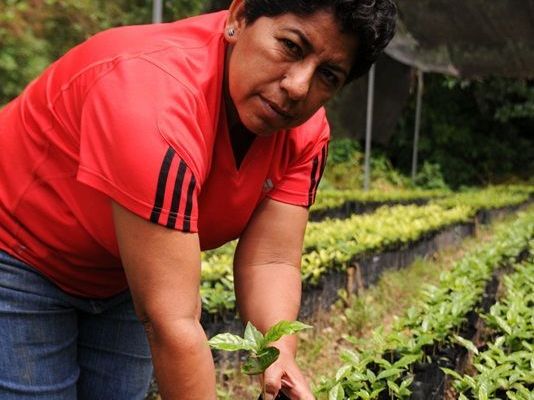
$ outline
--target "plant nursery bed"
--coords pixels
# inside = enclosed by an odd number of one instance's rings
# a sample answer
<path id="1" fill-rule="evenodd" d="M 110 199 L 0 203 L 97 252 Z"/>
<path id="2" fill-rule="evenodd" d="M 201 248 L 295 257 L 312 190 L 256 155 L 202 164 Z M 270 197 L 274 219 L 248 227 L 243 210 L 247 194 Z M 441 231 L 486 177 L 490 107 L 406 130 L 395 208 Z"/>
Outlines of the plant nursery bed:
<path id="1" fill-rule="evenodd" d="M 533 198 L 531 197 L 525 202 L 520 204 L 492 209 L 482 209 L 478 211 L 475 216 L 475 223 L 480 224 L 487 225 L 498 219 L 502 218 L 512 213 L 520 211 L 527 208 L 533 202 Z"/>
<path id="2" fill-rule="evenodd" d="M 415 242 L 396 247 L 386 251 L 352 259 L 349 268 L 345 271 L 333 270 L 323 275 L 317 284 L 304 286 L 299 319 L 310 319 L 318 310 L 327 310 L 339 297 L 338 293 L 340 289 L 344 289 L 350 294 L 356 294 L 363 289 L 377 282 L 381 275 L 387 270 L 404 268 L 411 264 L 415 259 L 433 254 L 441 249 L 455 245 L 474 233 L 474 223 L 463 223 L 450 226 L 442 230 L 430 233 Z"/>
<path id="3" fill-rule="evenodd" d="M 424 351 L 431 361 L 427 363 L 421 363 L 416 366 L 414 372 L 414 380 L 411 387 L 412 393 L 410 400 L 451 400 L 457 398 L 450 384 L 450 378 L 441 369 L 442 367 L 454 370 L 462 374 L 471 368 L 470 354 L 464 346 L 450 344 L 441 348 L 430 348 Z M 477 305 L 466 317 L 466 321 L 458 335 L 474 343 L 480 342 L 484 334 L 484 322 L 480 314 L 487 314 L 492 306 L 496 303 L 498 293 L 503 277 L 513 271 L 509 266 L 504 266 L 497 269 L 494 273 L 491 280 L 487 283 L 483 296 Z M 526 249 L 517 256 L 515 262 L 523 262 L 531 253 Z M 504 394 L 502 398 L 507 398 Z"/>
<path id="4" fill-rule="evenodd" d="M 462 372 L 465 370 L 468 359 L 468 352 L 464 347 L 457 344 L 449 344 L 445 346 L 433 346 L 425 349 L 425 353 L 429 362 L 416 364 L 414 370 L 414 379 L 411 386 L 412 393 L 410 399 L 415 400 L 447 400 L 450 393 L 449 384 L 449 378 L 441 369 L 442 367 L 451 369 Z M 499 269 L 493 274 L 492 278 L 487 284 L 483 295 L 480 301 L 475 308 L 466 315 L 466 321 L 459 332 L 459 336 L 474 342 L 480 334 L 483 324 L 480 315 L 476 310 L 480 310 L 484 313 L 488 312 L 490 308 L 496 301 L 497 292 L 503 275 L 504 269 Z"/>
<path id="5" fill-rule="evenodd" d="M 321 221 L 327 218 L 336 219 L 342 219 L 347 218 L 354 214 L 364 214 L 371 213 L 383 206 L 412 205 L 416 205 L 421 206 L 426 204 L 431 200 L 427 199 L 415 199 L 411 200 L 385 201 L 382 202 L 376 201 L 360 202 L 362 201 L 354 201 L 350 200 L 337 207 L 319 210 L 311 210 L 309 220 L 315 222 Z"/>
<path id="6" fill-rule="evenodd" d="M 344 289 L 353 294 L 357 294 L 360 290 L 377 282 L 383 272 L 390 269 L 400 269 L 408 266 L 417 258 L 433 254 L 441 249 L 458 244 L 465 238 L 473 234 L 475 227 L 474 223 L 462 223 L 449 226 L 441 230 L 429 233 L 415 242 L 392 248 L 387 251 L 356 258 L 352 260 L 347 271 L 332 270 L 323 275 L 317 284 L 304 284 L 299 316 L 299 320 L 309 321 L 321 310 L 328 310 L 339 298 L 339 290 Z M 239 334 L 243 331 L 243 325 L 240 319 L 230 312 L 223 315 L 217 314 L 210 314 L 203 311 L 201 317 L 201 323 L 208 337 L 224 332 Z M 214 352 L 214 358 L 217 363 L 223 362 L 238 363 L 241 356 L 238 352 L 230 353 Z"/>

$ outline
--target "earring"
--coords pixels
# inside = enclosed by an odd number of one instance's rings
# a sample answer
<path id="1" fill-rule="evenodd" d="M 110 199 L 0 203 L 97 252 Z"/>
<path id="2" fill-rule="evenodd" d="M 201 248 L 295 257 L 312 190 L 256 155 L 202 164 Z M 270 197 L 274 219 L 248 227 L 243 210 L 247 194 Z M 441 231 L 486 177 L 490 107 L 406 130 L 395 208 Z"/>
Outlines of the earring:
<path id="1" fill-rule="evenodd" d="M 233 28 L 229 28 L 228 30 L 228 34 L 231 38 L 232 37 L 235 35 L 235 29 Z"/>

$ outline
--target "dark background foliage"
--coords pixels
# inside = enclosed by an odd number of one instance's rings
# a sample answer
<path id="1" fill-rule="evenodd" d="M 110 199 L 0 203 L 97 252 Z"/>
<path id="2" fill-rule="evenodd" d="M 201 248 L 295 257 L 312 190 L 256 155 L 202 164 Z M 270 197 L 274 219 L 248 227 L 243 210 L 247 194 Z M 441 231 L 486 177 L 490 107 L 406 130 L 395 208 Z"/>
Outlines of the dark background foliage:
<path id="1" fill-rule="evenodd" d="M 425 92 L 423 104 L 422 125 L 419 152 L 419 159 L 430 164 L 439 165 L 445 181 L 454 188 L 463 185 L 497 183 L 519 178 L 528 179 L 532 177 L 534 170 L 534 87 L 533 81 L 493 78 L 476 81 L 461 81 L 433 74 L 425 76 Z M 415 99 L 412 99 L 398 124 L 396 133 L 385 150 L 394 164 L 407 174 L 410 170 L 414 120 Z"/>

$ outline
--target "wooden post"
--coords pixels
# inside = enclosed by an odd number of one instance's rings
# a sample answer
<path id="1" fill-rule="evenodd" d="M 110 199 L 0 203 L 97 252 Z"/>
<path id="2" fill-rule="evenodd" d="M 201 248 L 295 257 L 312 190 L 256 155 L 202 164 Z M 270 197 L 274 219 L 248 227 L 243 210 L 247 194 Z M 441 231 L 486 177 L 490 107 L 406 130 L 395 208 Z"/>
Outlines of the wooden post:
<path id="1" fill-rule="evenodd" d="M 361 269 L 360 265 L 356 261 L 349 266 L 347 270 L 347 286 L 346 290 L 349 297 L 354 294 L 357 296 L 361 294 L 364 288 L 364 284 L 362 276 Z"/>

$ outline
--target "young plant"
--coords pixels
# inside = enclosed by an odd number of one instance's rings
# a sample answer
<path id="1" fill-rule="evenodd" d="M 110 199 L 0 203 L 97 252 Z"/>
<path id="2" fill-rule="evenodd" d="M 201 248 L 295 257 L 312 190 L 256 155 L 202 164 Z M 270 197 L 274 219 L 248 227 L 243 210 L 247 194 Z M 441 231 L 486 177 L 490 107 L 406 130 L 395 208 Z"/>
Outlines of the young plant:
<path id="1" fill-rule="evenodd" d="M 269 329 L 264 335 L 249 321 L 246 326 L 245 332 L 243 337 L 229 333 L 218 334 L 209 340 L 210 347 L 214 349 L 226 351 L 247 351 L 248 355 L 241 369 L 244 374 L 251 375 L 256 375 L 263 374 L 266 369 L 278 359 L 280 353 L 278 349 L 269 345 L 286 335 L 291 335 L 303 330 L 312 328 L 312 327 L 298 321 L 280 321 Z M 265 385 L 263 385 L 262 392 L 263 398 L 265 398 Z"/>

